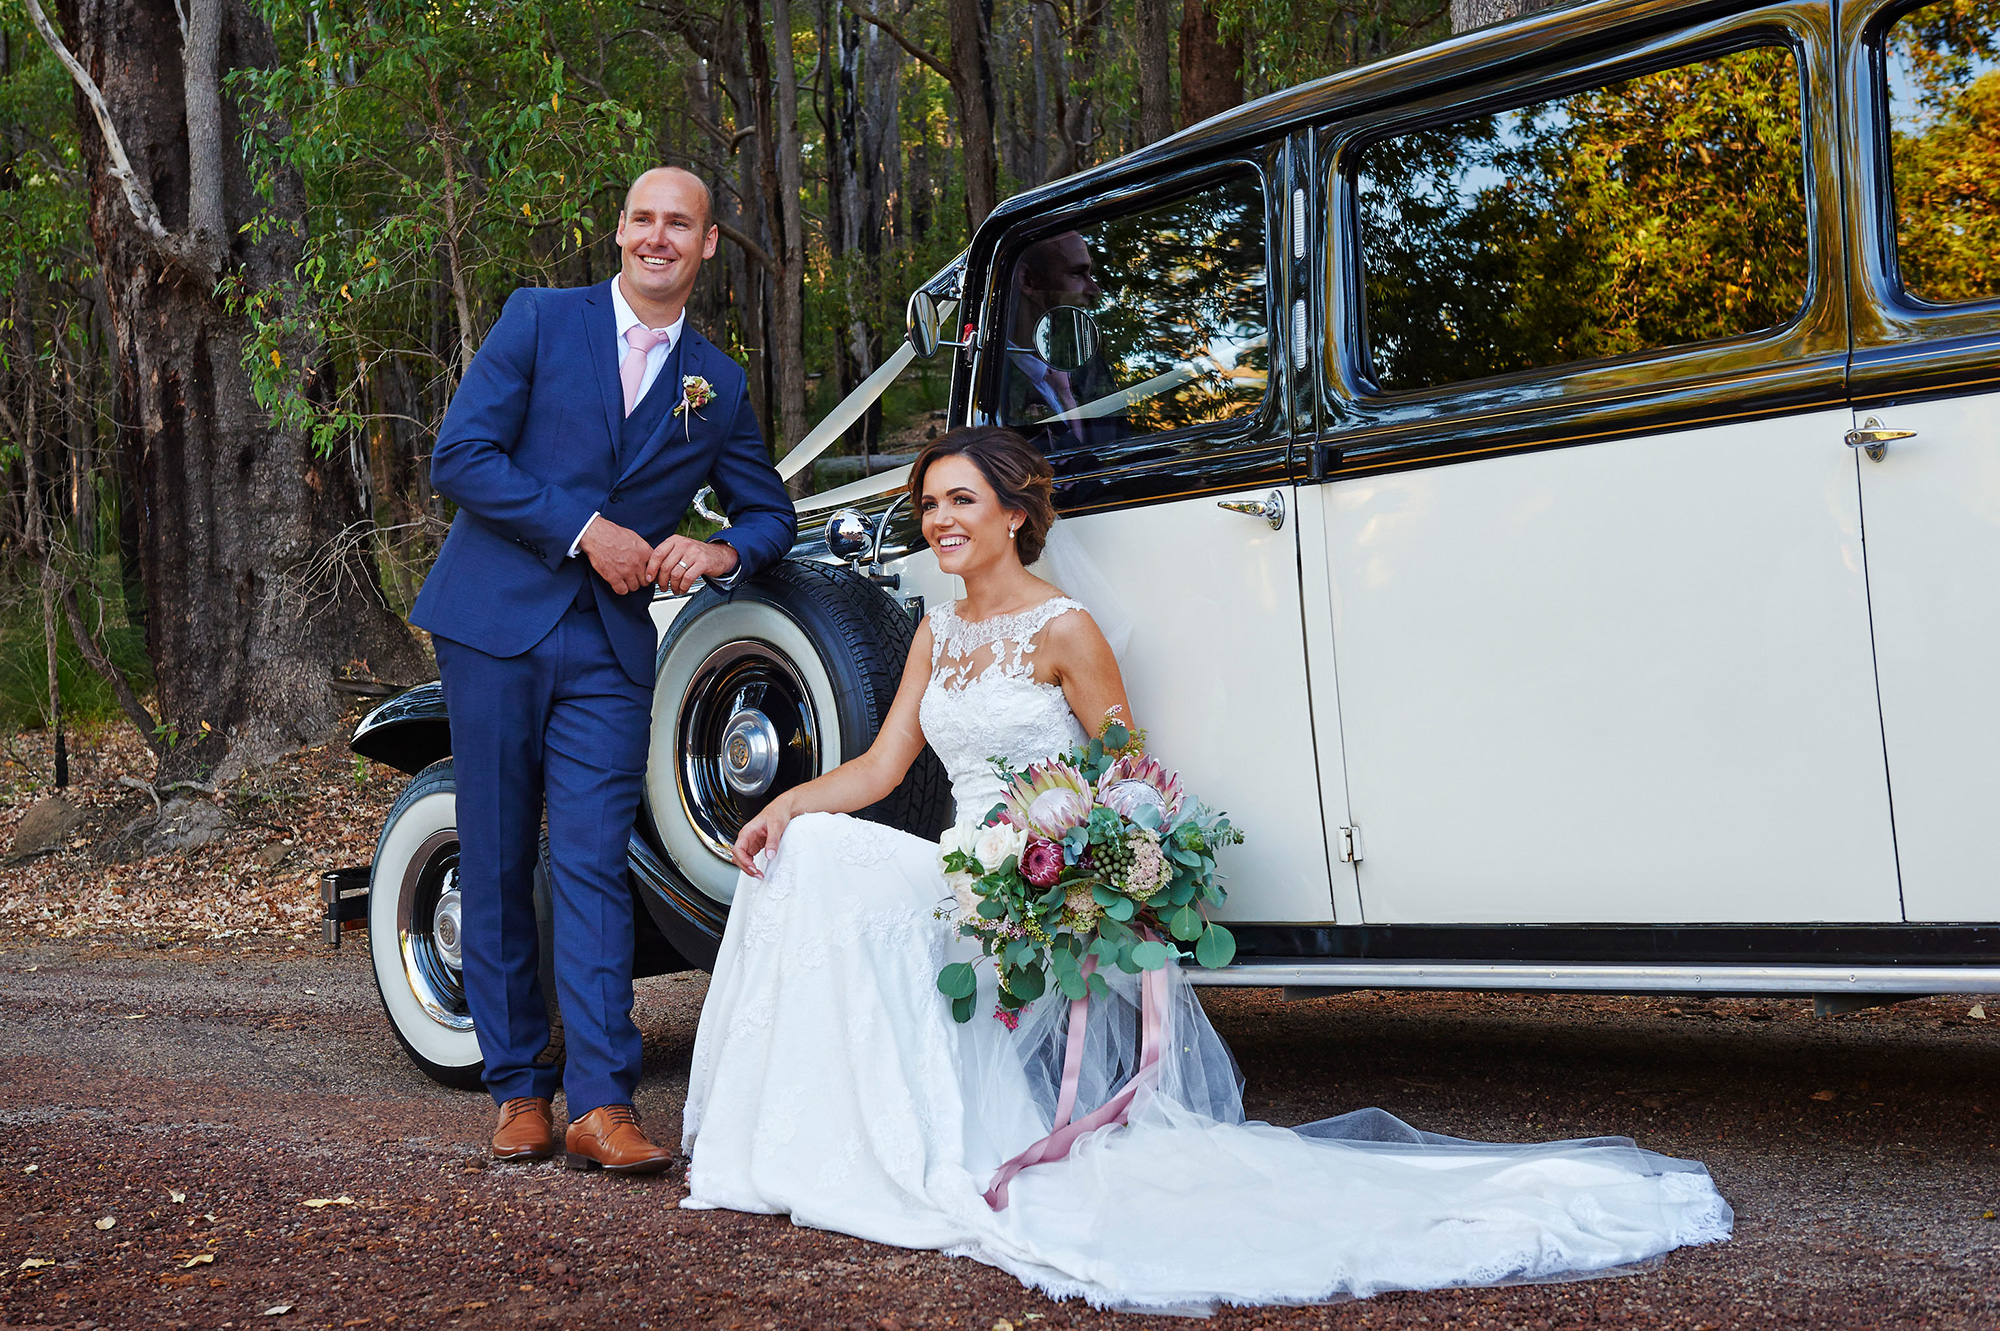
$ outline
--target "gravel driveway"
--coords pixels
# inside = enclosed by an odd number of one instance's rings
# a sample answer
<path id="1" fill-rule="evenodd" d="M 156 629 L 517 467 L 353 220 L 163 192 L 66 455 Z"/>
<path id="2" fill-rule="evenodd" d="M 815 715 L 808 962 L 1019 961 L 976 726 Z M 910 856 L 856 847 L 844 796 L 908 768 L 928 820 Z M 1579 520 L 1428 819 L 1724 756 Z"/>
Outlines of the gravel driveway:
<path id="1" fill-rule="evenodd" d="M 364 948 L 140 948 L 19 942 L 0 946 L 0 1323 L 81 1327 L 615 1326 L 978 1330 L 1182 1324 L 1052 1303 L 983 1266 L 793 1227 L 781 1218 L 676 1211 L 677 1176 L 635 1181 L 486 1163 L 487 1102 L 429 1084 L 404 1060 L 380 1013 Z M 1972 999 L 1939 999 L 1823 1020 L 1799 1002 L 1358 994 L 1286 1004 L 1269 990 L 1210 994 L 1209 1011 L 1243 1064 L 1252 1115 L 1286 1124 L 1374 1103 L 1432 1130 L 1501 1140 L 1628 1133 L 1650 1148 L 1705 1160 L 1739 1215 L 1735 1241 L 1677 1254 L 1638 1276 L 1568 1284 L 1391 1296 L 1318 1308 L 1221 1311 L 1217 1327 L 2000 1327 L 2000 1022 L 1971 1017 Z M 641 981 L 638 1018 L 649 1050 L 638 1106 L 656 1137 L 675 1140 L 705 976 Z"/>

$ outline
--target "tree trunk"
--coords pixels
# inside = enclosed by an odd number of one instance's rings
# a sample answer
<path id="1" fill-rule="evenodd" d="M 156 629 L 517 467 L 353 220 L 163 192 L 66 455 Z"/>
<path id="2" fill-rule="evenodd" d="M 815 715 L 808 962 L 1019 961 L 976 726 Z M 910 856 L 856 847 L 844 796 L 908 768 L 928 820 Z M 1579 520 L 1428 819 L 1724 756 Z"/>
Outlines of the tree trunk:
<path id="1" fill-rule="evenodd" d="M 804 156 L 798 120 L 798 76 L 794 53 L 790 0 L 772 0 L 776 124 L 773 145 L 775 152 L 778 244 L 773 309 L 778 375 L 780 429 L 783 450 L 794 446 L 807 434 L 804 324 L 805 237 L 802 195 Z"/>
<path id="2" fill-rule="evenodd" d="M 1453 34 L 1494 24 L 1568 3 L 1571 0 L 1450 0 L 1450 20 Z"/>
<path id="3" fill-rule="evenodd" d="M 40 380 L 29 275 L 24 271 L 17 276 L 14 316 L 15 349 L 25 390 L 20 445 L 24 478 L 26 553 L 39 561 L 39 585 L 44 636 L 47 695 L 46 717 L 53 742 L 55 785 L 58 790 L 68 787 L 68 763 L 58 659 L 59 632 L 56 618 L 57 578 L 54 537 L 41 475 Z"/>
<path id="4" fill-rule="evenodd" d="M 1245 53 L 1240 37 L 1223 38 L 1216 12 L 1206 0 L 1185 0 L 1180 35 L 1181 94 L 1180 105 L 1182 127 L 1191 126 L 1240 104 L 1243 99 L 1242 71 Z"/>
<path id="5" fill-rule="evenodd" d="M 175 740 L 162 768 L 169 778 L 217 771 L 224 778 L 301 742 L 322 739 L 345 711 L 329 677 L 351 664 L 400 683 L 428 673 L 414 639 L 377 591 L 366 540 L 343 539 L 366 524 L 349 459 L 315 457 L 305 429 L 277 427 L 257 401 L 242 356 L 248 321 L 227 309 L 213 276 L 175 258 L 138 223 L 91 110 L 80 95 L 76 111 L 91 184 L 90 229 L 104 277 L 120 370 L 118 416 L 133 468 L 135 536 L 145 594 L 147 636 L 163 723 Z M 165 227 L 198 244 L 195 224 L 219 226 L 222 269 L 256 291 L 278 287 L 298 263 L 305 208 L 297 178 L 280 174 L 271 205 L 281 224 L 256 239 L 241 229 L 263 207 L 237 145 L 246 128 L 232 100 L 222 102 L 211 197 L 195 200 L 191 187 L 207 168 L 200 149 L 192 149 L 180 29 L 173 0 L 68 0 L 62 14 L 72 49 L 99 86 L 140 181 L 146 181 Z M 272 62 L 276 54 L 268 28 L 244 0 L 194 0 L 219 6 L 218 69 Z M 294 343 L 281 354 L 310 360 L 318 348 Z"/>
<path id="6" fill-rule="evenodd" d="M 988 49 L 990 6 L 981 0 L 946 0 L 953 73 L 952 84 L 958 111 L 962 155 L 966 178 L 966 201 L 970 229 L 976 230 L 997 204 L 998 176 L 995 136 L 995 104 Z"/>
<path id="7" fill-rule="evenodd" d="M 1135 17 L 1138 74 L 1139 142 L 1142 146 L 1166 138 L 1173 132 L 1172 79 L 1170 40 L 1171 30 L 1180 23 L 1182 17 L 1174 12 L 1175 0 L 1136 0 Z"/>

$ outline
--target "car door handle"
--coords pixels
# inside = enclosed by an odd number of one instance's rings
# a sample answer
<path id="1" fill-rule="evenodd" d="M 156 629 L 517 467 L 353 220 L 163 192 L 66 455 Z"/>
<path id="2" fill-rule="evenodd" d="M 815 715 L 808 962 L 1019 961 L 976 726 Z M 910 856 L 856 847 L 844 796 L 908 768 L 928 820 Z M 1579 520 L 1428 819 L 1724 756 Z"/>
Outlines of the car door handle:
<path id="1" fill-rule="evenodd" d="M 1284 523 L 1286 510 L 1281 492 L 1274 490 L 1263 500 L 1238 500 L 1218 501 L 1218 507 L 1231 511 L 1264 518 L 1274 531 L 1281 529 Z"/>
<path id="2" fill-rule="evenodd" d="M 1915 436 L 1916 431 L 1894 429 L 1883 427 L 1877 418 L 1870 416 L 1859 429 L 1852 429 L 1845 433 L 1845 442 L 1849 447 L 1864 449 L 1871 460 L 1879 462 L 1883 460 L 1888 442 Z"/>

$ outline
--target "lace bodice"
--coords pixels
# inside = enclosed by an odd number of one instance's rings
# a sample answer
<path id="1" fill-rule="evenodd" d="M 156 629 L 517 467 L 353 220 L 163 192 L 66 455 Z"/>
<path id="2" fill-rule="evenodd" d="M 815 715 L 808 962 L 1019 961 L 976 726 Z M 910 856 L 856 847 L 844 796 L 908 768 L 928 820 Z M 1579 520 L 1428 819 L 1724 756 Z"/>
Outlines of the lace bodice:
<path id="1" fill-rule="evenodd" d="M 920 721 L 927 740 L 950 774 L 958 820 L 982 817 L 1000 797 L 1001 787 L 988 759 L 1001 756 L 1018 767 L 1062 753 L 1086 736 L 1059 686 L 1035 681 L 1033 656 L 1037 634 L 1059 615 L 1085 608 L 1067 597 L 1056 597 L 1024 612 L 969 623 L 958 616 L 955 603 L 941 603 L 928 613 L 933 636 L 931 676 L 920 706 Z"/>

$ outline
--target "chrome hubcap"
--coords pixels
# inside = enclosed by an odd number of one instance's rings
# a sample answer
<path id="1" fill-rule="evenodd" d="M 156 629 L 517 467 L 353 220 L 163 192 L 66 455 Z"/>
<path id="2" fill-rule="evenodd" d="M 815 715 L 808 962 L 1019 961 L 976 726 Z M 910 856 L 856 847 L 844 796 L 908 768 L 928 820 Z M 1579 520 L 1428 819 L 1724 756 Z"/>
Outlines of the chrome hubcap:
<path id="1" fill-rule="evenodd" d="M 722 744 L 723 774 L 728 786 L 739 795 L 753 797 L 766 793 L 778 771 L 781 744 L 775 725 L 763 712 L 753 709 L 747 709 L 734 715 L 724 733 Z"/>
<path id="2" fill-rule="evenodd" d="M 718 646 L 697 666 L 680 701 L 677 729 L 680 797 L 690 826 L 714 855 L 726 861 L 738 831 L 775 794 L 819 775 L 818 723 L 807 686 L 783 654 L 760 640 L 744 639 Z"/>
<path id="3" fill-rule="evenodd" d="M 461 896 L 457 886 L 459 842 L 455 829 L 434 832 L 412 856 L 400 887 L 396 918 L 399 950 L 411 992 L 431 1019 L 452 1030 L 471 1030 L 473 1026 L 463 988 Z"/>
<path id="4" fill-rule="evenodd" d="M 441 895 L 433 915 L 433 935 L 440 958 L 451 968 L 462 971 L 461 946 L 461 896 L 454 884 Z M 451 878 L 455 883 L 455 872 Z"/>

